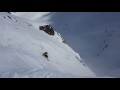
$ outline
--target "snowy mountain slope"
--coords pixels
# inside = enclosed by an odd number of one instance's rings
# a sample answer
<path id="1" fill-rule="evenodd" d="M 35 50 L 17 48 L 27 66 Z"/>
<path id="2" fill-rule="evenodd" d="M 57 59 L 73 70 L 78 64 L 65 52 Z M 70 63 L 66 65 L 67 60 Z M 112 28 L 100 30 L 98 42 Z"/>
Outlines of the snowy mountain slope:
<path id="1" fill-rule="evenodd" d="M 119 66 L 119 61 L 120 55 L 119 57 L 120 49 L 119 50 L 120 42 L 120 31 L 116 29 L 107 29 L 103 30 L 97 31 L 82 33 L 80 35 L 80 40 L 81 44 L 80 42 L 81 48 L 79 49 L 83 51 L 79 54 L 84 58 L 84 60 L 90 59 L 89 60 L 88 62 L 92 64 L 91 65 L 90 67 L 92 67 L 93 63 L 97 63 L 96 64 L 98 68 L 96 69 L 98 69 L 97 71 L 94 67 L 91 69 L 100 75 L 102 75 L 99 69 L 99 67 L 103 66 L 101 67 L 105 68 L 103 70 L 103 72 L 107 71 L 106 74 L 111 73 L 113 72 L 111 71 L 115 71 L 113 70 L 116 69 L 116 68 L 113 67 Z M 114 69 L 111 69 L 110 68 L 110 67 L 114 68 Z M 103 64 L 101 61 L 101 60 L 104 62 Z M 120 70 L 116 71 L 119 72 L 119 71 Z M 108 64 L 109 62 L 109 66 Z"/>
<path id="2" fill-rule="evenodd" d="M 89 67 L 95 72 L 99 74 L 97 75 L 105 76 L 105 72 L 106 74 L 107 76 L 109 72 L 110 74 L 115 73 L 117 74 L 116 75 L 120 75 L 116 73 L 118 72 L 119 72 L 119 49 L 119 30 L 113 28 L 113 29 L 100 30 L 100 28 L 102 24 L 104 25 L 104 23 L 99 24 L 98 25 L 99 28 L 94 29 L 91 29 L 91 24 L 93 23 L 93 25 L 92 27 L 96 27 L 96 21 L 92 22 L 90 20 L 90 27 L 88 26 L 85 27 L 87 28 L 86 31 L 82 31 L 85 30 L 83 27 L 82 29 L 80 25 L 83 25 L 84 27 L 85 22 L 82 23 L 80 22 L 85 20 L 81 20 L 81 17 L 82 13 L 78 14 L 74 16 L 75 13 L 69 13 L 68 15 L 64 16 L 64 14 L 60 13 L 56 14 L 58 15 L 53 15 L 51 19 L 52 22 L 52 20 L 54 21 L 52 25 L 54 26 L 55 30 L 60 31 L 69 42 L 71 46 L 74 46 L 74 48 L 80 55 L 84 61 L 84 62 L 88 63 Z M 109 28 L 113 25 L 107 25 L 108 29 Z M 75 32 L 78 31 L 78 35 L 76 36 Z M 114 24 L 113 26 L 118 27 L 117 22 L 115 26 Z M 86 20 L 90 18 L 90 16 L 88 13 L 89 18 L 85 18 Z M 115 33 L 113 36 L 112 34 L 115 32 Z M 59 39 L 57 39 L 61 41 L 63 40 Z M 118 20 L 116 21 L 119 21 L 119 17 Z M 29 15 L 31 13 L 30 11 Z M 36 14 L 40 12 L 35 13 Z M 113 76 L 115 76 L 114 75 L 110 75 Z M 106 17 L 101 17 L 104 18 Z M 74 30 L 77 29 L 79 30 Z M 73 33 L 75 34 L 70 34 Z M 103 73 L 104 71 L 104 74 L 101 73 Z M 92 12 L 91 14 L 93 14 Z M 100 15 L 102 15 L 101 13 Z M 20 16 L 19 14 L 18 16 Z M 70 14 L 72 15 L 69 15 Z M 33 16 L 34 18 L 34 15 Z M 105 27 L 106 29 L 106 26 Z M 71 32 L 68 32 L 69 31 Z M 114 68 L 111 68 L 112 67 Z M 116 67 L 118 68 L 115 68 Z M 103 69 L 100 69 L 101 68 Z"/>
<path id="3" fill-rule="evenodd" d="M 0 60 L 0 77 L 47 77 L 45 78 L 54 77 L 95 77 L 95 75 L 88 67 L 83 64 L 82 60 L 78 54 L 71 49 L 68 45 L 63 43 L 59 35 L 58 36 L 56 31 L 55 33 L 55 36 L 48 35 L 48 34 L 44 32 L 39 30 L 39 26 L 42 25 L 50 23 L 48 22 L 44 21 L 35 22 L 37 21 L 30 20 L 16 16 L 4 12 L 3 14 L 1 11 L 0 16 L 0 52 L 1 50 L 0 55 L 1 59 Z M 45 51 L 47 51 L 49 55 L 49 60 L 51 61 L 47 61 L 42 55 Z"/>
<path id="4" fill-rule="evenodd" d="M 91 48 L 93 50 L 92 53 L 94 55 L 99 56 L 104 53 L 106 52 L 106 54 L 103 55 L 106 55 L 107 53 L 107 51 L 109 55 L 111 53 L 109 52 L 117 51 L 116 53 L 120 52 L 119 51 L 118 46 L 119 48 L 120 42 L 119 41 L 120 37 L 120 33 L 119 30 L 110 29 L 112 30 L 104 30 L 92 32 L 87 33 L 89 32 L 80 35 L 81 39 L 85 38 L 84 39 L 84 43 L 83 41 L 84 45 L 87 45 L 85 47 L 86 49 L 89 42 L 89 46 L 91 46 L 87 48 L 90 48 L 87 50 L 90 51 L 92 50 L 88 50 Z M 113 53 L 112 55 L 114 56 Z M 85 37 L 86 36 L 88 37 Z M 110 50 L 112 51 L 109 51 Z"/>
<path id="5" fill-rule="evenodd" d="M 24 18 L 32 20 L 37 20 L 41 18 L 42 18 L 48 14 L 52 13 L 50 12 L 9 12 L 13 15 L 14 15 Z M 45 19 L 44 18 L 44 20 L 45 20 Z"/>

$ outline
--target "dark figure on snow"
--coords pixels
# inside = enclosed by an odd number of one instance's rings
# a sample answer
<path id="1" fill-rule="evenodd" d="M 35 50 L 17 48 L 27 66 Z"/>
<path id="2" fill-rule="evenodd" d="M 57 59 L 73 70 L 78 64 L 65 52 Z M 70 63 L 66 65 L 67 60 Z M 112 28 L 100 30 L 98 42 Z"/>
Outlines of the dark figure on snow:
<path id="1" fill-rule="evenodd" d="M 48 52 L 46 52 L 42 54 L 44 55 L 42 56 L 46 56 L 44 57 L 48 58 Z"/>

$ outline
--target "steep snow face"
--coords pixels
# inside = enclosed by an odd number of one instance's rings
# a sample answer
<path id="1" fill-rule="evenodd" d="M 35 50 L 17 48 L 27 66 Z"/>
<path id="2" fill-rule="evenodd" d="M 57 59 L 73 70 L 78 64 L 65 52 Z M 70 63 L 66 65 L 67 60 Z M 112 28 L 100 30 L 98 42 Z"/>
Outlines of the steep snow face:
<path id="1" fill-rule="evenodd" d="M 10 12 L 11 14 L 17 16 L 27 19 L 37 21 L 41 21 L 48 22 L 49 21 L 51 12 Z"/>
<path id="2" fill-rule="evenodd" d="M 37 22 L 35 21 L 29 20 L 19 17 L 12 15 L 8 13 L 2 13 L 1 11 L 0 16 L 0 58 L 1 56 L 0 63 L 0 77 L 49 77 L 55 77 L 95 77 L 95 75 L 83 62 L 78 53 L 77 53 L 66 44 L 63 43 L 60 36 L 58 35 L 56 31 L 55 32 L 55 36 L 48 35 L 48 34 L 43 31 L 40 31 L 39 28 L 40 24 L 41 25 L 49 23 L 47 22 L 42 23 L 42 21 Z M 49 61 L 44 57 L 41 55 L 46 51 L 48 52 L 48 57 Z"/>
<path id="3" fill-rule="evenodd" d="M 97 69 L 96 71 L 96 68 L 93 68 L 93 70 L 97 72 L 100 76 L 101 74 L 102 76 L 101 71 L 99 71 L 100 66 L 101 67 L 103 68 L 103 72 L 107 74 L 108 74 L 108 73 L 112 75 L 111 73 L 116 72 L 116 73 L 119 72 L 119 67 L 117 68 L 115 67 L 119 66 L 119 62 L 120 54 L 119 56 L 120 50 L 119 48 L 120 44 L 120 31 L 117 29 L 108 29 L 104 30 L 91 32 L 88 32 L 80 35 L 81 39 L 81 46 L 80 50 L 84 49 L 82 50 L 84 51 L 79 54 L 84 57 L 85 60 L 89 59 L 89 61 L 87 62 L 91 63 L 92 66 L 94 64 L 92 63 L 98 64 Z M 108 72 L 105 72 L 106 71 Z"/>
<path id="4" fill-rule="evenodd" d="M 50 12 L 11 12 L 12 15 L 14 15 L 24 18 L 32 20 L 36 20 L 40 18 L 42 18 L 46 15 L 50 14 Z"/>

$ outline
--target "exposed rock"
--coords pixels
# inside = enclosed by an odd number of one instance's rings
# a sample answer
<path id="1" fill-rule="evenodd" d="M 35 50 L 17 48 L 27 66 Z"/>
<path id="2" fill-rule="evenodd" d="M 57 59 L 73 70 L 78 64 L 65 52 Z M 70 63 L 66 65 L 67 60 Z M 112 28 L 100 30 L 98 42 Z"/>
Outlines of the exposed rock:
<path id="1" fill-rule="evenodd" d="M 58 33 L 57 33 L 61 38 L 63 43 L 68 45 L 69 46 L 65 39 Z"/>
<path id="2" fill-rule="evenodd" d="M 50 25 L 43 25 L 45 26 L 41 26 L 40 25 L 39 30 L 43 30 L 44 31 L 48 34 L 50 35 L 54 35 L 55 33 L 53 29 Z"/>
<path id="3" fill-rule="evenodd" d="M 9 16 L 7 16 L 8 18 L 12 20 L 13 19 Z"/>

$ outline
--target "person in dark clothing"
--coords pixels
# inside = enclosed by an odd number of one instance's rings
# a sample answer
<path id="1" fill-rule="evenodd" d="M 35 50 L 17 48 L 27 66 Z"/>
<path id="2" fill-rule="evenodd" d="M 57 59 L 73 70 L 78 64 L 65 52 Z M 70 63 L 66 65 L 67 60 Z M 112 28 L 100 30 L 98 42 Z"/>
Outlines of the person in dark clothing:
<path id="1" fill-rule="evenodd" d="M 44 52 L 43 55 L 44 56 L 47 58 L 48 58 L 48 52 Z"/>

